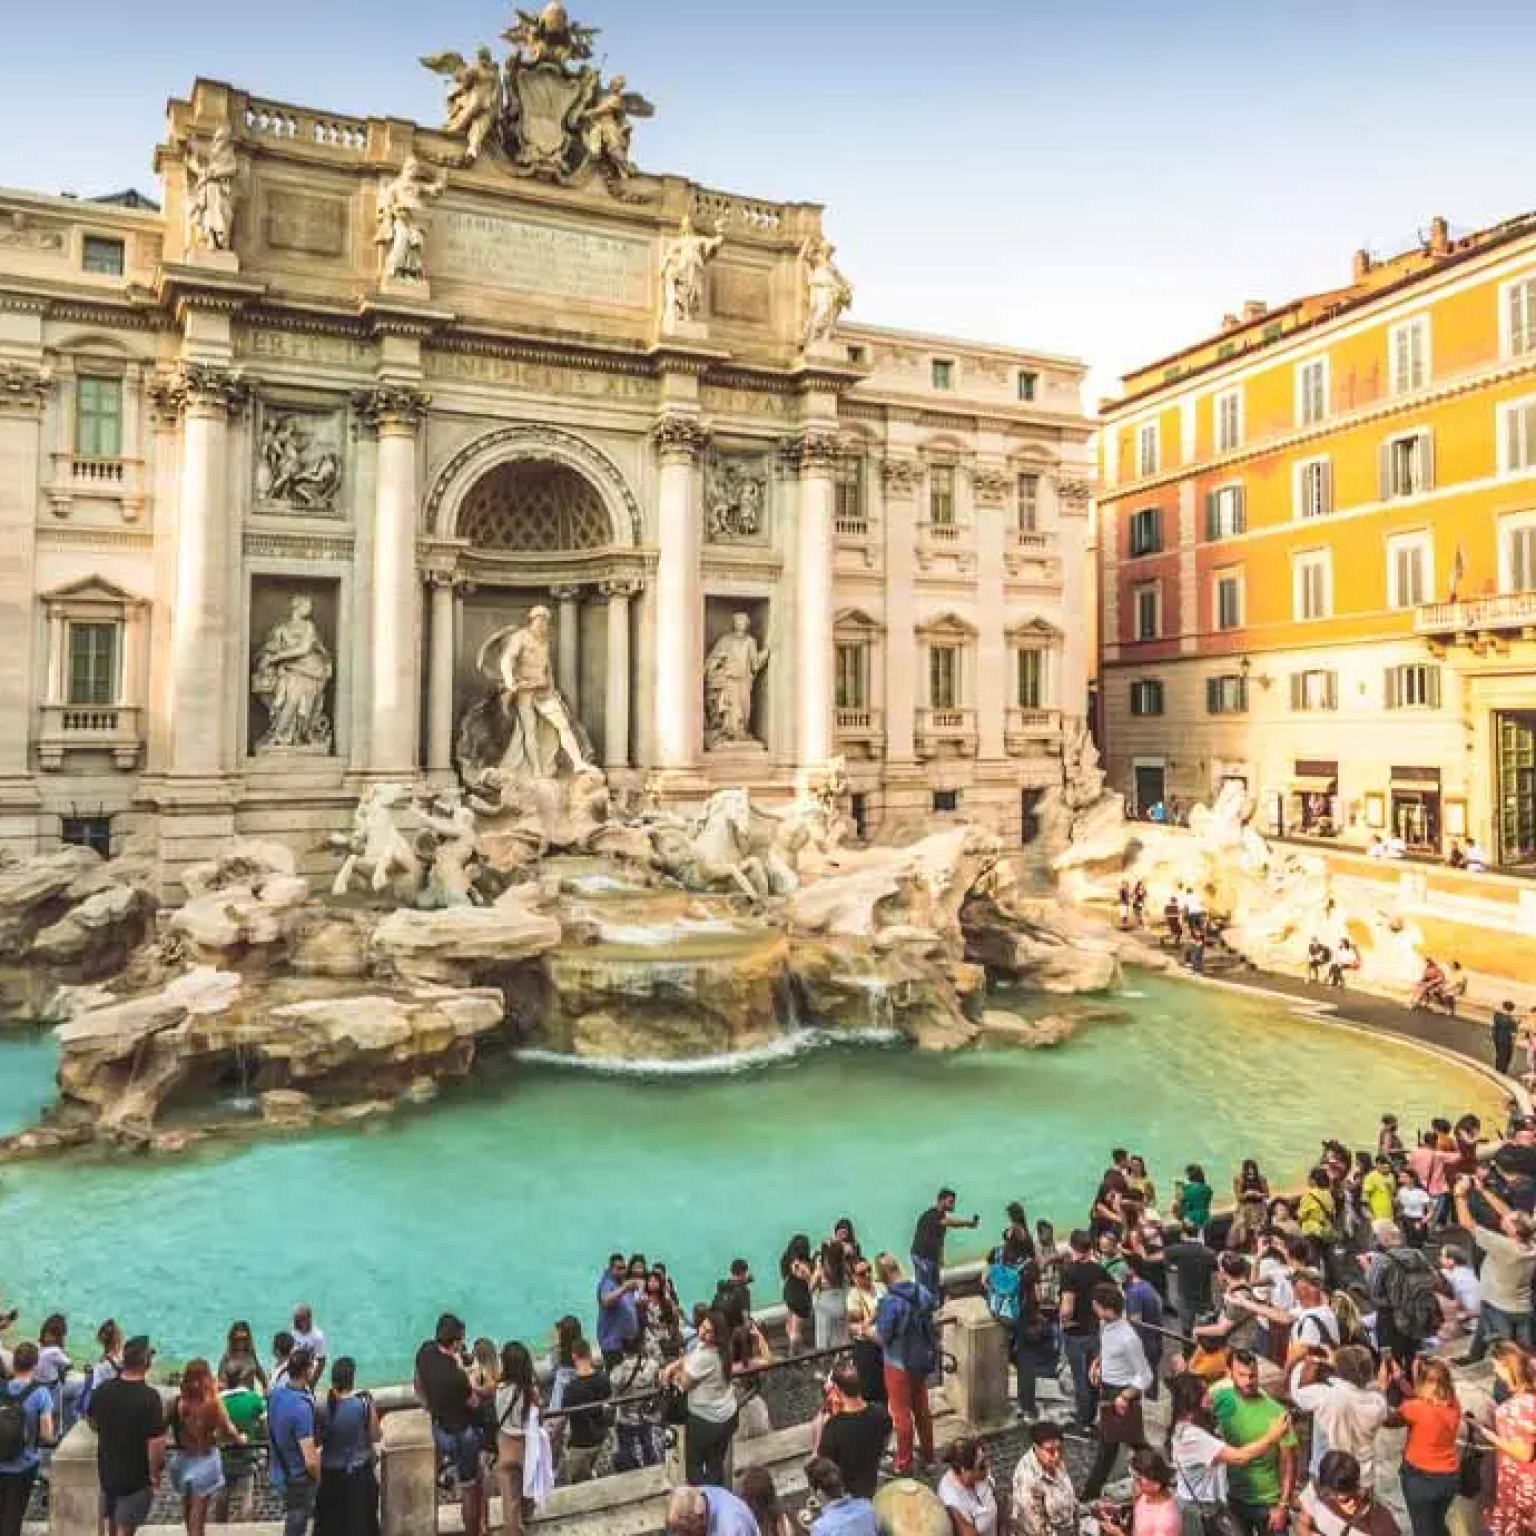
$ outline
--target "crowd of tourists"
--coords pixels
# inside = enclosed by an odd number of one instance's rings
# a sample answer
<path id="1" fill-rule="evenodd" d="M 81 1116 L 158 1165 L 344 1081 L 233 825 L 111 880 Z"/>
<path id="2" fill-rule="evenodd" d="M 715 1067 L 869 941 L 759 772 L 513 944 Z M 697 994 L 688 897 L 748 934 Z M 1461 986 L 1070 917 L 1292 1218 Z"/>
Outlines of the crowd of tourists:
<path id="1" fill-rule="evenodd" d="M 821 1381 L 803 1523 L 817 1536 L 876 1536 L 872 1499 L 885 1476 L 922 1475 L 934 1482 L 957 1536 L 1258 1536 L 1294 1528 L 1305 1536 L 1394 1536 L 1398 1523 L 1380 1496 L 1379 1433 L 1405 1428 L 1397 1486 L 1415 1536 L 1443 1536 L 1456 1497 L 1477 1496 L 1494 1536 L 1536 1532 L 1536 1216 L 1536 1120 L 1517 1119 L 1493 1135 L 1474 1116 L 1434 1121 L 1408 1143 L 1390 1114 L 1368 1150 L 1327 1142 L 1298 1196 L 1277 1191 L 1253 1159 L 1239 1164 L 1227 1213 L 1202 1165 L 1188 1164 L 1162 1196 L 1144 1158 L 1117 1148 L 1078 1227 L 1062 1237 L 1015 1202 L 983 1269 L 986 1303 L 1005 1334 L 1027 1446 L 1006 1486 L 995 1487 L 985 1442 L 965 1438 L 938 1448 L 928 1390 L 943 1368 L 943 1272 L 948 1233 L 980 1224 L 945 1188 L 918 1219 L 906 1253 L 867 1252 L 847 1217 L 818 1241 L 799 1233 L 785 1246 L 770 1300 L 782 1302 L 783 1338 L 772 1342 L 758 1318 L 761 1289 L 747 1260 L 735 1259 L 708 1299 L 685 1308 L 665 1265 L 614 1252 L 595 1283 L 591 1318 L 562 1317 L 547 1352 L 470 1336 L 460 1318 L 445 1313 L 415 1356 L 414 1392 L 429 1414 L 442 1482 L 457 1491 L 468 1536 L 489 1532 L 495 1491 L 503 1530 L 516 1534 L 557 1484 L 658 1464 L 680 1430 L 683 1477 L 667 1516 L 675 1536 L 786 1536 L 790 1526 L 769 1473 L 751 1466 L 728 1488 L 733 1442 L 768 1425 L 759 1386 L 776 1364 L 774 1343 Z M 163 1477 L 180 1497 L 189 1536 L 213 1521 L 249 1518 L 256 1477 L 264 1474 L 283 1507 L 285 1536 L 375 1536 L 380 1409 L 302 1304 L 263 1355 L 248 1322 L 232 1324 L 219 1359 L 186 1361 L 167 1395 L 150 1383 L 152 1342 L 103 1322 L 90 1363 L 75 1361 L 62 1315 L 4 1352 L 0 1405 L 0 1536 L 16 1536 L 52 1447 L 78 1418 L 95 1427 L 104 1532 L 129 1536 L 146 1523 Z M 1492 1405 L 1462 1400 L 1446 1356 L 1493 1361 Z M 1128 1452 L 1131 1500 L 1117 1505 L 1102 1498 Z M 1082 1481 L 1074 1485 L 1063 1451 L 1072 1438 L 1084 1444 Z M 1166 1433 L 1150 1435 L 1148 1404 L 1165 1405 Z"/>

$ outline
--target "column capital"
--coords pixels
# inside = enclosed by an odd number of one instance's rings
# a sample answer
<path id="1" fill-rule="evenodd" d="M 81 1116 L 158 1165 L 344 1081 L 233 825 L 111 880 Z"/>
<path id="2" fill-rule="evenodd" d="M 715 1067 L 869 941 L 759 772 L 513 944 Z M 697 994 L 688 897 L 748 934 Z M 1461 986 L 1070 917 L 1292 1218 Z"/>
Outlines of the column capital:
<path id="1" fill-rule="evenodd" d="M 580 585 L 567 584 L 550 587 L 550 596 L 558 603 L 576 602 L 580 598 L 584 589 Z"/>
<path id="2" fill-rule="evenodd" d="M 887 457 L 881 461 L 880 466 L 886 493 L 894 497 L 908 497 L 915 492 L 921 473 L 921 465 L 915 457 Z"/>
<path id="3" fill-rule="evenodd" d="M 1013 486 L 1013 479 L 1005 470 L 989 467 L 976 469 L 972 475 L 972 487 L 976 505 L 996 507 L 1004 505 Z"/>
<path id="4" fill-rule="evenodd" d="M 213 364 L 182 359 L 169 371 L 158 374 L 149 384 L 148 393 L 152 408 L 163 420 L 172 421 L 188 413 L 231 416 L 243 410 L 251 394 L 250 382 L 241 371 Z"/>
<path id="5" fill-rule="evenodd" d="M 618 599 L 629 600 L 642 591 L 643 583 L 640 577 L 634 576 L 617 576 L 603 579 L 598 585 L 598 591 L 605 598 L 611 600 Z"/>
<path id="6" fill-rule="evenodd" d="M 1064 508 L 1069 507 L 1078 512 L 1085 511 L 1092 493 L 1091 481 L 1086 477 L 1075 475 L 1058 473 L 1055 480 L 1057 498 Z"/>
<path id="7" fill-rule="evenodd" d="M 475 590 L 475 584 L 462 573 L 448 569 L 436 568 L 428 568 L 421 571 L 423 582 L 432 589 L 447 589 L 461 593 L 469 593 Z"/>
<path id="8" fill-rule="evenodd" d="M 352 406 L 365 428 L 377 433 L 387 431 L 414 432 L 426 415 L 431 402 L 431 395 L 411 384 L 380 383 L 369 389 L 355 391 L 352 397 Z"/>
<path id="9" fill-rule="evenodd" d="M 0 369 L 0 412 L 20 414 L 38 414 L 45 403 L 53 382 L 53 376 L 49 370 L 10 362 Z"/>
<path id="10" fill-rule="evenodd" d="M 842 442 L 835 431 L 819 428 L 808 428 L 801 432 L 779 440 L 778 455 L 781 468 L 788 475 L 831 474 L 845 454 Z"/>
<path id="11" fill-rule="evenodd" d="M 652 428 L 651 437 L 661 462 L 694 464 L 699 461 L 710 441 L 710 433 L 695 417 L 677 412 L 669 412 L 656 421 Z"/>

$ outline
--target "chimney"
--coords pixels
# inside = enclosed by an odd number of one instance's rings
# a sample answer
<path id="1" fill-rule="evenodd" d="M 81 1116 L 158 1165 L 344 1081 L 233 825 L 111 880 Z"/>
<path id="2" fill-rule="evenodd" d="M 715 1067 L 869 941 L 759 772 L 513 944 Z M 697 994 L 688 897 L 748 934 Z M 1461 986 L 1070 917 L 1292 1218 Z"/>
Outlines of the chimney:
<path id="1" fill-rule="evenodd" d="M 1260 300 L 1249 300 L 1244 303 L 1242 311 L 1242 319 L 1245 323 L 1254 321 L 1263 317 L 1267 314 L 1267 302 Z"/>
<path id="2" fill-rule="evenodd" d="M 1446 219 L 1442 216 L 1435 216 L 1431 221 L 1430 230 L 1429 249 L 1430 255 L 1441 256 L 1449 254 L 1450 246 L 1449 227 Z"/>
<path id="3" fill-rule="evenodd" d="M 1353 263 L 1353 281 L 1357 283 L 1364 281 L 1373 269 L 1374 264 L 1369 251 L 1362 248 L 1357 250 L 1354 254 Z"/>
<path id="4" fill-rule="evenodd" d="M 1223 315 L 1221 323 L 1221 331 L 1224 333 L 1236 328 L 1241 323 L 1237 315 L 1230 312 Z"/>

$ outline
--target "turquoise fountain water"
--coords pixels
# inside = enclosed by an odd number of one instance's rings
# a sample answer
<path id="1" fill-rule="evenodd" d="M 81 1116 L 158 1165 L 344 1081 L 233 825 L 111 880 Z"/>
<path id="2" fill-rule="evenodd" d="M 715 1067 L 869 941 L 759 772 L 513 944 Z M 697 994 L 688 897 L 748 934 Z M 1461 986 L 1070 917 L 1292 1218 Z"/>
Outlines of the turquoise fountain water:
<path id="1" fill-rule="evenodd" d="M 617 1076 L 543 1063 L 522 1065 L 514 1082 L 357 1132 L 319 1134 L 172 1159 L 22 1164 L 4 1170 L 0 1288 L 28 1322 L 57 1307 L 70 1315 L 77 1352 L 106 1314 L 153 1335 L 168 1358 L 217 1351 L 229 1320 L 248 1317 L 263 1338 L 283 1324 L 292 1301 L 311 1300 L 334 1351 L 355 1354 L 368 1381 L 403 1380 L 415 1345 L 442 1309 L 459 1311 L 474 1332 L 539 1340 L 566 1310 L 590 1320 L 596 1272 L 612 1247 L 668 1260 L 688 1301 L 705 1296 L 735 1254 L 752 1260 L 761 1300 L 777 1300 L 776 1257 L 792 1231 L 823 1232 L 842 1213 L 856 1218 L 863 1242 L 905 1252 L 913 1218 L 942 1182 L 960 1189 L 963 1210 L 983 1213 L 981 1237 L 951 1245 L 955 1257 L 985 1248 L 1013 1197 L 1065 1228 L 1080 1218 L 1112 1144 L 1143 1150 L 1163 1194 L 1188 1160 L 1202 1161 L 1220 1191 L 1240 1156 L 1257 1155 L 1275 1184 L 1298 1181 L 1324 1134 L 1370 1145 L 1380 1111 L 1394 1109 L 1410 1129 L 1438 1113 L 1500 1115 L 1500 1097 L 1486 1079 L 1408 1048 L 1320 1026 L 1267 1001 L 1150 978 L 1123 998 L 1129 1020 L 1094 1024 L 1061 1050 L 934 1057 L 895 1048 L 832 1048 L 719 1076 Z M 49 1097 L 53 1047 L 37 1040 L 0 1045 L 0 1127 L 15 1128 Z"/>

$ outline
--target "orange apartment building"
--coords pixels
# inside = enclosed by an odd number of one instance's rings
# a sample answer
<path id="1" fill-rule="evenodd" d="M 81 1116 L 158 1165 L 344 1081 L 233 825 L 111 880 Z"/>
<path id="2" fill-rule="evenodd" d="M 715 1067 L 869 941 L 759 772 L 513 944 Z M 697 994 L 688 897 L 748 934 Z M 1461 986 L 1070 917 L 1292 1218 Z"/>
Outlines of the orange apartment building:
<path id="1" fill-rule="evenodd" d="M 1110 780 L 1143 812 L 1159 801 L 1203 802 L 1234 778 L 1254 797 L 1262 830 L 1363 844 L 1380 832 L 1429 854 L 1475 839 L 1503 867 L 1536 866 L 1536 213 L 1457 239 L 1438 218 L 1421 246 L 1380 263 L 1358 252 L 1350 285 L 1270 309 L 1252 302 L 1215 335 L 1126 376 L 1123 397 L 1101 407 L 1099 507 L 1101 721 Z"/>

